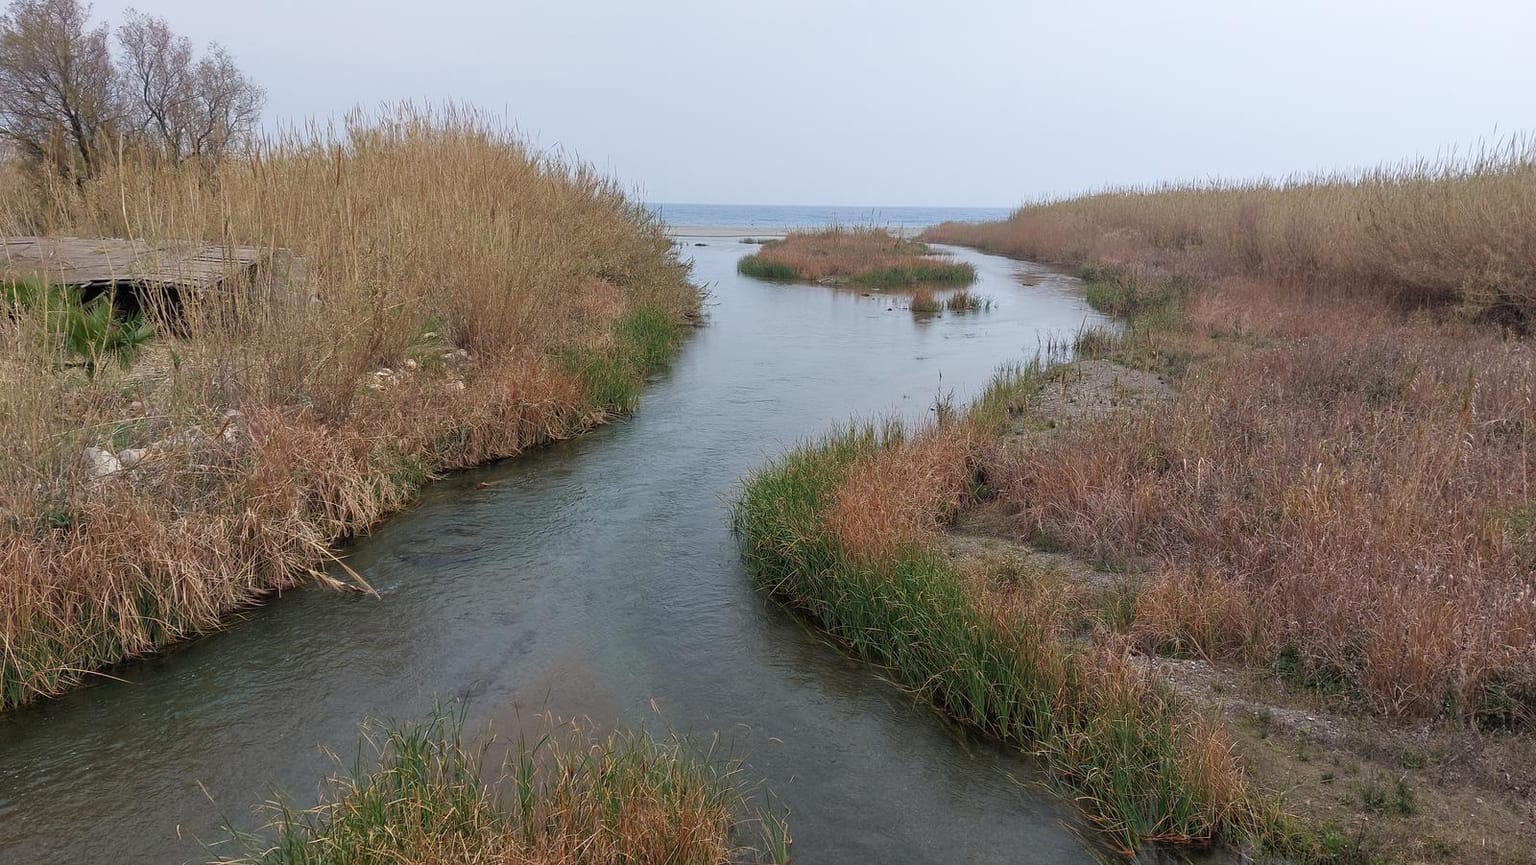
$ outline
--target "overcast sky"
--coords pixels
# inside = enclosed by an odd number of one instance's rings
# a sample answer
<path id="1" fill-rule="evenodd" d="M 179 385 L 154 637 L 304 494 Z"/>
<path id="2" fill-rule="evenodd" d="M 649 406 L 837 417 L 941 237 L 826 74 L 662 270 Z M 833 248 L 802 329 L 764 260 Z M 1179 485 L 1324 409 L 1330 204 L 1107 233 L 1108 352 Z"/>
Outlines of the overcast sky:
<path id="1" fill-rule="evenodd" d="M 557 0 L 553 2 L 446 0 L 270 0 L 240 4 L 202 0 L 96 0 L 96 17 L 116 22 L 128 5 L 163 17 L 197 42 L 218 41 L 269 91 L 268 120 L 325 117 L 389 100 L 454 98 L 504 115 L 540 146 L 566 148 L 618 175 L 652 202 L 1012 206 L 1025 199 L 1116 184 L 1218 176 L 1240 177 L 1391 162 L 1536 127 L 1536 4 L 1528 1 L 1318 2 L 1307 0 L 1160 2 L 821 0 Z"/>

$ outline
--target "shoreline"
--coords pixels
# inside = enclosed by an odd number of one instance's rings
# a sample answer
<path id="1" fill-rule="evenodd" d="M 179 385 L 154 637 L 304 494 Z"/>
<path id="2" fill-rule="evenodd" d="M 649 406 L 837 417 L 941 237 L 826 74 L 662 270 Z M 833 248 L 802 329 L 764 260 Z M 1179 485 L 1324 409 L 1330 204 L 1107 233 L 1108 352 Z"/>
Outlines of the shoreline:
<path id="1" fill-rule="evenodd" d="M 392 470 L 409 476 L 398 488 L 380 500 L 377 509 L 357 521 L 342 520 L 330 525 L 330 538 L 309 549 L 301 562 L 289 562 L 270 578 L 243 585 L 228 603 L 218 605 L 214 621 L 196 622 L 183 630 L 157 630 L 148 647 L 118 653 L 101 661 L 74 659 L 67 670 L 52 670 L 50 687 L 16 691 L 5 690 L 0 719 L 90 684 L 93 678 L 111 678 L 113 668 L 155 657 L 165 650 L 218 633 L 234 617 L 308 581 L 320 581 L 332 587 L 374 593 L 368 582 L 345 563 L 344 548 L 352 540 L 368 533 L 417 501 L 426 487 L 447 475 L 504 461 L 604 427 L 636 410 L 639 392 L 651 377 L 667 368 L 694 323 L 672 323 L 662 337 L 623 325 L 628 315 L 651 316 L 643 306 L 635 309 L 614 326 L 614 353 L 640 357 L 636 381 L 615 381 L 611 361 L 594 358 L 570 373 L 577 385 L 589 390 L 597 386 L 606 403 L 574 404 L 557 411 L 526 439 L 519 430 L 525 423 L 510 424 L 516 441 L 504 450 L 494 445 L 470 459 L 452 459 L 434 464 L 417 464 L 410 459 Z M 518 363 L 506 369 L 478 369 L 479 375 L 451 379 L 461 397 L 479 407 L 493 406 L 499 393 L 485 391 L 483 399 L 475 399 L 481 382 L 494 391 L 507 371 L 518 373 Z M 226 432 L 217 437 L 224 442 L 250 442 L 260 462 L 262 450 L 250 433 L 250 423 L 230 427 L 226 420 Z M 321 505 L 325 509 L 346 510 L 346 490 L 335 488 L 336 498 Z M 250 559 L 239 564 L 254 572 L 266 572 L 276 563 Z M 455 426 L 456 435 L 477 435 L 473 418 Z M 323 571 L 338 566 L 349 579 L 337 579 Z M 523 412 L 515 401 L 494 411 Z M 113 475 L 97 478 L 97 484 L 112 487 Z M 473 379 L 469 387 L 462 386 L 462 378 Z M 233 414 L 244 421 L 244 411 Z M 615 393 L 616 386 L 630 393 Z M 653 343 L 659 337 L 665 347 Z"/>
<path id="2" fill-rule="evenodd" d="M 1405 719 L 1383 715 L 1336 685 L 1197 648 L 1160 645 L 1138 628 L 1144 602 L 1187 609 L 1191 595 L 1158 595 L 1166 568 L 1152 557 L 1128 557 L 1061 535 L 1026 507 L 1039 490 L 1026 484 L 1043 456 L 1100 428 L 1142 428 L 1176 401 L 1194 366 L 1296 350 L 1255 337 L 1237 341 L 1184 334 L 1186 299 L 1210 288 L 1163 276 L 1126 278 L 1100 268 L 1085 279 L 1089 303 L 1128 322 L 1125 335 L 1086 330 L 1068 348 L 1076 355 L 1000 375 L 992 392 L 949 421 L 912 432 L 850 427 L 792 450 L 749 480 L 736 509 L 736 527 L 758 586 L 843 645 L 931 698 L 937 710 L 1027 750 L 1047 753 L 1072 794 L 1127 852 L 1146 845 L 1223 843 L 1310 863 L 1349 861 L 1350 850 L 1397 863 L 1478 851 L 1488 862 L 1521 863 L 1536 847 L 1524 768 L 1536 763 L 1536 739 L 1516 728 L 1464 731 L 1454 718 Z M 1136 829 L 1200 813 L 1175 795 L 1153 811 L 1081 787 L 1079 771 L 1133 772 L 1147 760 L 1184 761 L 1190 756 L 1104 758 L 1092 744 L 1086 762 L 1072 746 L 1053 745 L 1065 715 L 1077 718 L 1072 689 L 1120 670 L 1152 688 L 1131 705 L 1175 707 L 1129 723 L 1137 736 L 1158 737 L 1157 726 L 1203 730 L 1201 749 L 1234 759 L 1179 781 L 1145 781 L 1148 790 L 1166 783 L 1216 804 L 1185 833 L 1138 835 Z M 1084 671 L 1036 692 L 1033 684 L 1055 673 L 990 666 L 992 640 L 1017 640 L 1027 666 L 1054 652 L 1097 652 Z M 906 628 L 905 619 L 970 621 L 969 637 Z M 1040 482 L 1084 486 L 1083 467 L 1069 455 Z M 1044 648 L 1009 630 L 1017 622 L 1050 633 L 1064 621 L 1079 621 Z M 863 584 L 894 585 L 887 597 L 868 595 Z M 1068 708 L 1030 708 L 1048 699 L 1067 700 Z M 938 490 L 919 479 L 949 477 Z M 1221 790 L 1245 792 L 1221 805 Z M 1098 444 L 1114 453 L 1135 445 Z M 970 441 L 954 453 L 954 435 Z"/>

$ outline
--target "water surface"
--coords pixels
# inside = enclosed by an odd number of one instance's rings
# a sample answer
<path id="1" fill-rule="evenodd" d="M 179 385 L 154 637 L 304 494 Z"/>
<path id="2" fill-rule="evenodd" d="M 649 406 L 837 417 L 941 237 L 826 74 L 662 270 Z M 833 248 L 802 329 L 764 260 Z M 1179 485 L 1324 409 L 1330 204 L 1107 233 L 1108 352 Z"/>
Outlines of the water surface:
<path id="1" fill-rule="evenodd" d="M 884 227 L 898 232 L 913 233 L 946 221 L 976 222 L 1006 219 L 1012 211 L 1005 208 L 884 206 L 731 205 L 673 203 L 652 203 L 647 207 L 671 225 L 704 228 L 732 227 L 749 232 L 775 234 L 797 229 L 823 227 L 829 225 Z"/>
<path id="2" fill-rule="evenodd" d="M 749 247 L 730 241 L 688 238 L 697 278 L 712 288 L 708 324 L 692 335 L 669 371 L 651 386 L 635 419 L 499 465 L 454 476 L 428 489 L 421 503 L 356 544 L 349 561 L 381 592 L 379 600 L 309 588 L 292 592 L 232 623 L 226 631 L 112 673 L 119 677 L 0 719 L 0 863 L 170 863 L 208 859 L 199 839 L 217 839 L 222 818 L 249 826 L 252 806 L 279 787 L 307 805 L 330 767 L 321 747 L 350 752 L 364 717 L 423 717 L 438 699 L 468 698 L 473 717 L 513 724 L 544 711 L 591 717 L 595 724 L 722 735 L 789 812 L 797 863 L 1080 863 L 1092 860 L 1070 828 L 1071 812 L 1038 791 L 1027 762 L 959 735 L 868 666 L 852 660 L 752 590 L 728 527 L 728 509 L 743 476 L 801 438 L 862 413 L 922 417 L 942 390 L 963 401 L 976 393 L 999 363 L 1034 353 L 1043 337 L 1096 321 L 1069 279 L 1020 263 L 969 252 L 993 311 L 918 320 L 888 297 L 826 287 L 776 285 L 739 277 L 734 263 Z"/>

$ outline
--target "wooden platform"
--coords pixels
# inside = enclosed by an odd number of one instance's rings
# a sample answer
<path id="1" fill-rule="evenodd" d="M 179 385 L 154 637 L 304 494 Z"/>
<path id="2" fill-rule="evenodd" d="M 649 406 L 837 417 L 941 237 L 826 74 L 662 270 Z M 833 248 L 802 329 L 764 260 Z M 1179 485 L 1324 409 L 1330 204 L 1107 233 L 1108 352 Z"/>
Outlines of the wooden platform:
<path id="1" fill-rule="evenodd" d="M 230 247 L 197 243 L 149 241 L 111 238 L 46 237 L 0 237 L 0 281 L 30 278 L 82 287 L 87 290 L 128 285 L 137 289 L 172 290 L 177 294 L 205 292 L 224 287 L 250 288 L 257 267 L 271 258 L 264 250 L 252 247 Z"/>

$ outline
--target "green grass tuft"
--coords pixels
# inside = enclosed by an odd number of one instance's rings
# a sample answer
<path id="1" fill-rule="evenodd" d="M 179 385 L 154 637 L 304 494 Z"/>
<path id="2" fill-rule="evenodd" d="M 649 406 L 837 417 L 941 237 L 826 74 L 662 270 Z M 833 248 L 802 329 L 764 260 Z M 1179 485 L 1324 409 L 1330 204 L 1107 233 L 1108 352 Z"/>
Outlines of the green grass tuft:
<path id="1" fill-rule="evenodd" d="M 932 286 L 969 285 L 976 280 L 975 268 L 969 263 L 934 262 L 897 267 L 866 272 L 853 277 L 852 282 L 867 287 L 885 289 L 893 289 L 927 285 Z"/>
<path id="2" fill-rule="evenodd" d="M 788 265 L 778 262 L 766 260 L 757 255 L 749 255 L 741 259 L 738 263 L 738 272 L 746 276 L 763 279 L 787 281 L 796 279 L 797 275 L 794 269 Z"/>
<path id="3" fill-rule="evenodd" d="M 944 300 L 944 307 L 949 311 L 958 313 L 984 311 L 990 311 L 993 302 L 991 298 L 974 294 L 967 290 L 962 289 L 951 294 Z"/>
<path id="4" fill-rule="evenodd" d="M 665 368 L 682 339 L 682 327 L 674 318 L 659 308 L 640 306 L 626 313 L 615 323 L 613 344 L 603 349 L 572 349 L 563 354 L 565 368 L 581 380 L 589 405 L 602 411 L 628 413 L 636 408 L 647 377 Z"/>
<path id="5" fill-rule="evenodd" d="M 58 366 L 82 368 L 91 378 L 105 365 L 114 364 L 127 369 L 155 333 L 153 325 L 141 314 L 125 318 L 117 314 L 110 297 L 104 293 L 85 302 L 80 288 L 27 279 L 0 283 L 0 313 L 13 320 L 35 324 L 36 336 L 45 349 L 55 355 Z"/>
<path id="6" fill-rule="evenodd" d="M 1166 329 L 1180 321 L 1183 303 L 1190 294 L 1191 286 L 1186 280 L 1178 279 L 1143 280 L 1135 272 L 1095 268 L 1083 270 L 1086 301 L 1096 310 L 1109 315 L 1126 318 L 1132 326 L 1147 329 Z"/>

